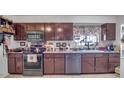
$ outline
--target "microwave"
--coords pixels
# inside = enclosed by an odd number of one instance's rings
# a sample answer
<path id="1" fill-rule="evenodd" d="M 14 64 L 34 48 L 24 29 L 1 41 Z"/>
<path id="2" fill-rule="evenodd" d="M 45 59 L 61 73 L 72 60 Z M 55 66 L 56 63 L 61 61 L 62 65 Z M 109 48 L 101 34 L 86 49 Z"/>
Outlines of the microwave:
<path id="1" fill-rule="evenodd" d="M 44 32 L 40 31 L 42 32 L 35 31 L 33 32 L 27 32 L 27 41 L 32 42 L 37 41 L 35 42 L 40 41 L 44 41 Z"/>

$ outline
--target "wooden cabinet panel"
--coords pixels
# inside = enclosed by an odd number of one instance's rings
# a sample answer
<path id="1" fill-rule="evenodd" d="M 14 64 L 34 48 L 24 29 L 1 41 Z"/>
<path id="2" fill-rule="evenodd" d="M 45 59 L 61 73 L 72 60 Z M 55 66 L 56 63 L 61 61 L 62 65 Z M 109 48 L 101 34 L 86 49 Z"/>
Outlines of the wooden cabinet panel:
<path id="1" fill-rule="evenodd" d="M 108 68 L 108 72 L 114 72 L 115 71 L 115 67 L 119 66 L 121 64 L 117 62 L 115 63 L 116 62 L 112 63 L 113 62 L 109 63 Z"/>
<path id="2" fill-rule="evenodd" d="M 45 38 L 46 42 L 48 40 L 72 40 L 73 38 L 73 24 L 71 23 L 52 23 L 50 24 L 45 24 Z"/>
<path id="3" fill-rule="evenodd" d="M 115 40 L 116 38 L 116 24 L 114 23 L 107 23 L 102 25 L 101 26 L 101 40 Z M 104 36 L 105 36 L 105 37 L 104 38 Z"/>
<path id="4" fill-rule="evenodd" d="M 45 54 L 44 57 L 44 74 L 64 74 L 64 54 Z"/>
<path id="5" fill-rule="evenodd" d="M 108 70 L 108 72 L 114 72 L 115 68 L 116 67 L 120 65 L 120 55 L 118 54 L 109 54 L 109 62 L 108 67 L 109 65 Z"/>
<path id="6" fill-rule="evenodd" d="M 44 26 L 46 25 L 43 23 L 36 23 L 35 30 L 38 31 L 44 31 L 45 30 Z"/>
<path id="7" fill-rule="evenodd" d="M 26 28 L 25 24 L 24 24 L 19 23 L 15 24 L 15 34 L 14 39 L 17 40 L 26 40 L 26 31 L 25 33 Z"/>
<path id="8" fill-rule="evenodd" d="M 36 25 L 35 23 L 28 23 L 24 24 L 26 25 L 26 31 L 35 31 Z"/>
<path id="9" fill-rule="evenodd" d="M 21 74 L 23 71 L 23 55 L 19 53 L 18 55 L 18 52 L 15 56 L 16 66 L 16 73 Z"/>
<path id="10" fill-rule="evenodd" d="M 97 58 L 96 56 L 96 63 L 94 64 L 96 64 L 95 68 L 95 72 L 101 73 L 102 72 L 108 72 L 108 58 L 102 57 Z"/>
<path id="11" fill-rule="evenodd" d="M 54 72 L 54 59 L 52 58 L 46 58 L 45 56 L 44 61 L 44 74 L 53 74 Z"/>
<path id="12" fill-rule="evenodd" d="M 73 23 L 65 23 L 64 26 L 64 40 L 73 40 Z"/>
<path id="13" fill-rule="evenodd" d="M 15 66 L 16 65 L 15 62 L 15 54 L 13 53 L 9 53 L 8 56 L 8 72 L 12 74 L 12 73 L 16 73 Z"/>
<path id="14" fill-rule="evenodd" d="M 55 58 L 55 62 L 54 60 L 55 64 L 54 62 L 55 66 L 55 73 L 58 74 L 64 74 L 64 58 Z"/>
<path id="15" fill-rule="evenodd" d="M 81 69 L 81 73 L 94 73 L 95 67 L 95 61 L 94 54 L 84 54 L 86 55 L 82 55 L 81 62 L 81 66 L 82 64 Z"/>
<path id="16" fill-rule="evenodd" d="M 22 55 L 24 54 L 18 53 L 8 53 L 8 72 L 12 74 L 14 73 L 17 74 L 21 74 L 23 72 L 22 67 L 23 67 L 22 63 L 23 65 L 23 59 Z"/>
<path id="17" fill-rule="evenodd" d="M 55 24 L 51 23 L 52 24 L 45 24 L 45 39 L 46 41 L 51 40 L 55 40 L 54 32 L 55 28 Z"/>
<path id="18" fill-rule="evenodd" d="M 64 32 L 65 28 L 64 30 L 64 24 L 58 23 L 56 23 L 55 26 L 55 32 L 54 30 L 55 36 L 54 35 L 55 39 L 56 40 L 64 40 Z"/>

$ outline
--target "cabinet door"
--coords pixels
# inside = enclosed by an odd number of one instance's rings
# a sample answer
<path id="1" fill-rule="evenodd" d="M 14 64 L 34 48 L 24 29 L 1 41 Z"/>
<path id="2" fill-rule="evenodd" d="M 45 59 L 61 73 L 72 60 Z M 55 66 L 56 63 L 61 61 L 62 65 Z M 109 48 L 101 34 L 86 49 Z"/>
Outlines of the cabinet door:
<path id="1" fill-rule="evenodd" d="M 44 74 L 54 74 L 54 59 L 49 57 L 50 58 L 44 58 Z"/>
<path id="2" fill-rule="evenodd" d="M 95 72 L 101 73 L 102 72 L 108 72 L 108 58 L 104 57 L 96 57 L 96 63 L 94 64 L 96 64 L 95 68 Z"/>
<path id="3" fill-rule="evenodd" d="M 116 24 L 114 23 L 107 23 L 107 40 L 115 40 L 116 36 L 116 33 L 115 35 L 116 31 Z"/>
<path id="4" fill-rule="evenodd" d="M 15 63 L 15 54 L 13 53 L 9 53 L 8 56 L 8 72 L 11 73 L 16 73 L 15 66 L 16 68 Z"/>
<path id="5" fill-rule="evenodd" d="M 26 40 L 26 34 L 25 29 L 26 31 L 26 25 L 24 24 L 19 23 L 15 25 L 15 34 L 14 39 L 17 40 Z"/>
<path id="6" fill-rule="evenodd" d="M 93 53 L 90 57 L 87 53 L 87 55 L 82 55 L 82 61 L 81 66 L 82 64 L 81 69 L 82 67 L 81 72 L 84 73 L 94 73 L 95 67 L 95 62 L 94 58 L 95 60 L 94 55 Z"/>
<path id="7" fill-rule="evenodd" d="M 108 71 L 110 72 L 114 72 L 115 71 L 115 67 L 120 66 L 120 55 L 118 54 L 110 54 L 109 57 L 109 64 Z"/>
<path id="8" fill-rule="evenodd" d="M 109 62 L 108 71 L 109 72 L 115 72 L 115 68 L 121 64 L 117 62 L 115 63 L 116 62 L 111 62 L 110 64 Z"/>
<path id="9" fill-rule="evenodd" d="M 73 40 L 73 23 L 65 23 L 63 24 L 64 26 L 63 25 L 64 30 L 64 40 Z"/>
<path id="10" fill-rule="evenodd" d="M 26 26 L 26 31 L 35 31 L 36 25 L 35 23 L 27 23 Z"/>
<path id="11" fill-rule="evenodd" d="M 64 58 L 55 58 L 54 62 L 55 66 L 55 73 L 58 74 L 64 74 Z"/>
<path id="12" fill-rule="evenodd" d="M 107 39 L 107 26 L 108 25 L 105 24 L 101 25 L 101 40 L 103 40 L 103 41 Z"/>
<path id="13" fill-rule="evenodd" d="M 44 25 L 43 23 L 34 23 L 36 24 L 35 27 L 35 31 L 44 31 L 45 30 Z"/>
<path id="14" fill-rule="evenodd" d="M 51 23 L 52 24 L 45 24 L 45 41 L 51 40 L 55 40 L 54 29 L 55 31 L 55 24 Z"/>
<path id="15" fill-rule="evenodd" d="M 22 54 L 18 53 L 17 52 L 15 56 L 16 64 L 16 72 L 17 74 L 21 74 L 23 71 L 23 58 Z"/>
<path id="16" fill-rule="evenodd" d="M 62 23 L 58 23 L 56 24 L 55 25 L 55 32 L 54 30 L 55 36 L 55 40 L 64 40 L 64 29 L 65 31 L 64 26 Z"/>
<path id="17" fill-rule="evenodd" d="M 101 40 L 110 40 L 115 40 L 116 36 L 116 24 L 114 23 L 105 23 L 107 24 L 103 24 L 101 27 Z M 105 35 L 105 39 L 104 39 L 104 35 Z"/>

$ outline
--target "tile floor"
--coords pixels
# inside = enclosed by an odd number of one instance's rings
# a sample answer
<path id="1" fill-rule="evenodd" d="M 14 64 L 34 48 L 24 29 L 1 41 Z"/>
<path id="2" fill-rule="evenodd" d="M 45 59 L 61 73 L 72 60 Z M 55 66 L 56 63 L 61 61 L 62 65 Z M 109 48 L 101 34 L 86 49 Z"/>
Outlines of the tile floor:
<path id="1" fill-rule="evenodd" d="M 117 75 L 113 74 L 85 74 L 81 75 L 46 75 L 42 76 L 42 77 L 43 78 L 119 78 Z M 19 75 L 15 74 L 17 75 L 12 74 L 10 75 L 9 75 L 5 78 L 41 78 L 41 77 L 41 76 L 27 76 Z"/>

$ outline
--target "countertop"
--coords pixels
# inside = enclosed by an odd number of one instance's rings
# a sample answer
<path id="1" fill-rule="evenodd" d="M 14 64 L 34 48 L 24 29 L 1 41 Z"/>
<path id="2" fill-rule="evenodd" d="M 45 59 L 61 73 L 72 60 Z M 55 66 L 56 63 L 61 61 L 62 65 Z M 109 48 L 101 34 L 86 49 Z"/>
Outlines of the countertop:
<path id="1" fill-rule="evenodd" d="M 50 52 L 43 52 L 46 53 L 118 53 L 120 52 L 110 51 L 106 51 L 94 50 L 83 50 L 79 51 L 62 51 Z"/>

